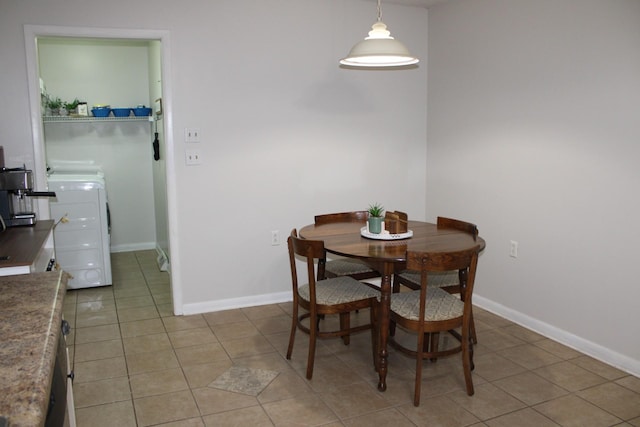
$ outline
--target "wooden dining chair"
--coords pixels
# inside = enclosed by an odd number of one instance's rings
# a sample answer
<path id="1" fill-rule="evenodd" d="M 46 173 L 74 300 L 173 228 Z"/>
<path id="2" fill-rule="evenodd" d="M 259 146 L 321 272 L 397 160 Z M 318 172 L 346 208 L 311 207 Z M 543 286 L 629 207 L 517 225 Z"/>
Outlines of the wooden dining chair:
<path id="1" fill-rule="evenodd" d="M 317 338 L 342 337 L 345 345 L 349 345 L 349 338 L 351 334 L 369 329 L 372 331 L 372 351 L 374 366 L 376 365 L 376 348 L 377 338 L 375 324 L 379 293 L 375 288 L 346 275 L 317 281 L 316 262 L 325 256 L 324 241 L 300 239 L 297 235 L 297 230 L 293 229 L 288 239 L 288 245 L 293 294 L 293 303 L 292 324 L 286 358 L 290 360 L 294 343 L 297 328 L 310 335 L 306 375 L 307 379 L 312 379 Z M 320 331 L 318 317 L 338 314 L 340 319 L 340 329 L 331 331 Z M 352 311 L 370 308 L 370 323 L 351 327 L 350 322 L 350 315 Z M 296 264 L 297 260 L 296 256 L 304 258 L 307 272 L 307 283 L 299 284 Z M 309 327 L 302 322 L 307 318 Z M 301 307 L 306 313 L 298 313 Z"/>
<path id="2" fill-rule="evenodd" d="M 459 286 L 464 283 L 464 277 L 459 276 L 464 272 L 448 271 L 450 272 L 433 272 L 431 275 L 430 286 L 434 286 L 442 288 L 450 293 L 460 293 L 463 289 Z M 442 217 L 437 217 L 437 228 L 442 229 L 453 229 L 465 232 L 471 235 L 476 242 L 478 235 L 478 229 L 476 225 L 472 223 L 450 218 Z M 408 269 L 394 275 L 393 292 L 398 292 L 400 285 L 416 290 L 420 288 L 420 273 Z"/>
<path id="3" fill-rule="evenodd" d="M 466 270 L 457 271 L 429 272 L 429 286 L 438 287 L 452 294 L 459 294 L 463 302 L 465 298 Z M 420 289 L 421 275 L 419 271 L 413 271 L 409 268 L 394 275 L 392 288 L 394 293 L 399 292 L 401 285 L 414 290 Z M 478 229 L 475 224 L 456 219 L 444 217 L 437 217 L 437 228 L 442 229 L 452 229 L 465 232 L 471 235 L 476 242 L 478 235 Z M 474 344 L 477 344 L 477 336 L 475 330 L 475 325 L 472 320 L 472 335 Z M 392 334 L 395 328 L 392 324 L 391 328 Z"/>
<path id="4" fill-rule="evenodd" d="M 380 277 L 380 273 L 373 269 L 365 263 L 359 260 L 344 258 L 334 258 L 327 261 L 326 257 L 318 262 L 320 262 L 318 269 L 319 274 L 318 279 L 346 276 L 352 277 L 357 280 L 363 280 Z M 357 222 L 365 225 L 368 218 L 368 211 L 352 211 L 350 212 L 345 212 L 324 214 L 315 216 L 315 225 L 321 225 L 342 222 Z"/>
<path id="5" fill-rule="evenodd" d="M 420 273 L 420 290 L 391 294 L 391 319 L 406 330 L 416 332 L 417 342 L 414 350 L 402 345 L 396 341 L 395 337 L 390 337 L 390 344 L 395 348 L 416 358 L 416 372 L 414 392 L 414 405 L 419 406 L 422 375 L 423 360 L 439 358 L 461 352 L 467 395 L 474 395 L 474 390 L 471 372 L 473 368 L 473 342 L 471 334 L 472 314 L 472 298 L 480 244 L 470 249 L 454 252 L 407 252 L 407 268 Z M 429 285 L 429 273 L 447 271 L 451 270 L 466 271 L 466 293 L 464 301 L 440 288 Z M 439 349 L 437 343 L 431 338 L 438 337 L 440 333 L 450 333 L 459 344 L 451 348 Z"/>

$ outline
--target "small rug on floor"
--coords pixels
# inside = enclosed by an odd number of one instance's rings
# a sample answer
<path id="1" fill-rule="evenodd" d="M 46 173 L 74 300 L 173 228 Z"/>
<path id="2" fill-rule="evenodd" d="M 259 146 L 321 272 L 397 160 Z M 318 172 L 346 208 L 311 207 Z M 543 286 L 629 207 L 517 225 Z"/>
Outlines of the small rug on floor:
<path id="1" fill-rule="evenodd" d="M 274 371 L 240 367 L 232 367 L 211 382 L 208 387 L 255 396 L 261 393 L 280 372 Z"/>

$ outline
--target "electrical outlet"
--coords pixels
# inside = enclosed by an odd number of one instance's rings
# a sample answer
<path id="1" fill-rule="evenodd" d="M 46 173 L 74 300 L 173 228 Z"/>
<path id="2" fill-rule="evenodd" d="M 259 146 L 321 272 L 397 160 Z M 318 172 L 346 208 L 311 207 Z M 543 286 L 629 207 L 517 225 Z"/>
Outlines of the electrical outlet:
<path id="1" fill-rule="evenodd" d="M 277 230 L 273 230 L 271 233 L 271 242 L 272 246 L 276 246 L 280 244 L 280 240 L 279 231 Z"/>
<path id="2" fill-rule="evenodd" d="M 518 242 L 513 240 L 511 240 L 510 243 L 509 255 L 514 258 L 517 258 L 518 256 Z"/>
<path id="3" fill-rule="evenodd" d="M 185 134 L 184 138 L 185 142 L 190 143 L 196 143 L 200 142 L 200 129 L 196 128 L 185 128 Z"/>
<path id="4" fill-rule="evenodd" d="M 202 162 L 201 153 L 200 155 L 200 150 L 185 150 L 185 159 L 186 165 L 190 166 L 195 165 L 200 165 Z"/>

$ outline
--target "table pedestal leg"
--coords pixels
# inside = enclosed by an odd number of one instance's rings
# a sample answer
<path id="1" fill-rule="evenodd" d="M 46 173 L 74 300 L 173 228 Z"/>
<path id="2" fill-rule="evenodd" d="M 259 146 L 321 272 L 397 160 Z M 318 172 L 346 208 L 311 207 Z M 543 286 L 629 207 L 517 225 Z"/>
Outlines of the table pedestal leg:
<path id="1" fill-rule="evenodd" d="M 381 392 L 386 390 L 386 381 L 388 358 L 387 343 L 389 331 L 390 313 L 391 279 L 391 273 L 386 270 L 382 277 L 381 286 L 381 298 L 379 310 L 379 379 L 378 388 Z"/>

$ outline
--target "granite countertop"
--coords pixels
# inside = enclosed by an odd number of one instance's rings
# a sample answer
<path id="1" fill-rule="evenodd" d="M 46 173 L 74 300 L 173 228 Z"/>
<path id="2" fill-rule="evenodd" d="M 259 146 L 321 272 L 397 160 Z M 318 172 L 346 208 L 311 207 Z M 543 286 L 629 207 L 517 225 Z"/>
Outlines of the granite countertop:
<path id="1" fill-rule="evenodd" d="M 0 233 L 0 257 L 9 256 L 8 259 L 0 259 L 0 268 L 14 267 L 19 266 L 28 266 L 33 263 L 49 235 L 50 231 L 54 228 L 54 220 L 40 220 L 33 226 L 10 227 Z"/>
<path id="2" fill-rule="evenodd" d="M 7 417 L 11 426 L 40 426 L 44 425 L 49 398 L 52 374 L 54 366 L 58 342 L 61 332 L 62 311 L 68 274 L 60 271 L 0 277 L 0 416 Z"/>

